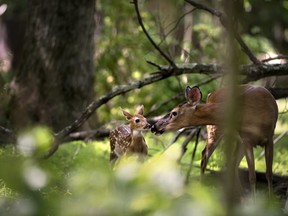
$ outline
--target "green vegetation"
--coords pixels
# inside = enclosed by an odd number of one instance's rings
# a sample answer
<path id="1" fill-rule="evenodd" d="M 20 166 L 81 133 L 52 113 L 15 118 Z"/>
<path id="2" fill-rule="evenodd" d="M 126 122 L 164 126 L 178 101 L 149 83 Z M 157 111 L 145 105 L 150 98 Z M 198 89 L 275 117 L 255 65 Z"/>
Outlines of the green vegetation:
<path id="1" fill-rule="evenodd" d="M 202 138 L 197 149 L 188 184 L 185 181 L 191 161 L 195 140 L 189 143 L 187 151 L 179 162 L 181 146 L 186 137 L 180 137 L 173 145 L 174 132 L 157 137 L 147 131 L 144 135 L 149 147 L 149 158 L 142 164 L 132 157 L 122 159 L 113 168 L 109 163 L 110 148 L 108 137 L 101 140 L 84 142 L 78 141 L 63 143 L 55 154 L 47 160 L 41 158 L 54 141 L 51 130 L 42 124 L 23 131 L 17 135 L 17 145 L 6 145 L 0 148 L 0 216 L 31 216 L 35 215 L 74 216 L 98 215 L 103 216 L 134 216 L 138 215 L 165 216 L 183 215 L 220 216 L 227 215 L 224 198 L 223 185 L 219 176 L 208 172 L 203 182 L 200 181 L 200 169 L 201 153 L 206 141 Z M 98 0 L 97 5 L 99 32 L 96 38 L 96 51 L 95 55 L 96 73 L 95 93 L 97 98 L 106 94 L 117 85 L 127 84 L 134 80 L 141 79 L 158 70 L 145 61 L 149 60 L 163 66 L 167 64 L 147 39 L 138 24 L 133 6 L 128 1 Z M 183 34 L 183 1 L 173 1 L 160 11 L 153 5 L 153 1 L 146 1 L 141 5 L 141 13 L 147 29 L 159 46 L 177 63 L 182 64 L 186 62 L 217 63 L 221 64 L 225 62 L 223 49 L 224 45 L 222 27 L 208 14 L 197 11 L 193 14 L 193 39 L 197 41 L 184 41 L 176 37 Z M 211 77 L 199 74 L 193 74 L 170 78 L 119 96 L 100 107 L 97 111 L 97 125 L 114 127 L 113 121 L 120 120 L 124 122 L 120 107 L 130 110 L 143 103 L 148 117 L 164 114 L 178 103 L 184 100 L 183 91 L 186 85 L 198 85 Z M 249 196 L 236 209 L 235 215 L 244 216 L 284 215 L 283 209 L 285 198 L 277 194 L 269 198 L 266 185 L 258 188 L 255 202 Z M 271 38 L 261 34 L 261 28 L 254 25 L 252 33 L 243 33 L 243 39 L 255 54 L 273 53 L 277 51 Z M 288 150 L 287 145 L 288 133 L 275 145 L 273 170 L 274 174 L 288 176 Z M 280 113 L 274 139 L 287 130 L 287 100 L 278 100 Z M 207 170 L 220 171 L 225 165 L 221 143 L 210 159 Z M 208 94 L 222 84 L 223 80 L 218 79 L 201 86 L 204 101 Z M 258 147 L 255 151 L 256 171 L 265 172 L 265 162 L 262 153 L 263 149 Z M 18 0 L 10 7 L 22 11 L 26 4 Z M 175 15 L 170 23 L 166 23 L 165 11 L 168 15 L 172 7 Z M 239 63 L 246 64 L 250 63 L 246 55 L 241 53 Z M 192 45 L 184 56 L 180 47 L 187 43 Z M 252 1 L 245 0 L 245 10 L 249 10 Z M 241 163 L 242 169 L 247 167 L 245 158 Z M 282 2 L 287 16 L 287 1 Z M 180 28 L 175 37 L 171 31 Z M 1 98 L 1 109 L 5 99 Z M 8 4 L 14 1 L 6 0 Z"/>
<path id="2" fill-rule="evenodd" d="M 179 157 L 182 138 L 176 143 L 166 148 L 172 134 L 161 137 L 156 144 L 154 135 L 145 133 L 145 137 L 149 146 L 149 157 L 144 164 L 139 163 L 133 158 L 123 158 L 113 169 L 109 163 L 109 144 L 107 140 L 86 143 L 80 142 L 75 142 L 63 144 L 54 156 L 48 160 L 39 159 L 36 154 L 31 155 L 23 154 L 13 147 L 2 148 L 0 154 L 1 158 L 0 167 L 0 212 L 5 215 L 120 215 L 173 215 L 177 214 L 184 215 L 226 215 L 222 200 L 221 184 L 217 184 L 217 176 L 207 184 L 201 184 L 199 180 L 199 172 L 200 154 L 205 142 L 200 142 L 188 186 L 184 184 L 193 148 L 193 142 L 188 147 L 188 151 L 182 159 L 180 165 L 177 161 Z M 265 190 L 257 192 L 257 201 L 244 204 L 245 208 L 239 208 L 237 215 L 260 215 L 281 215 L 280 199 L 268 200 Z M 275 147 L 275 156 L 274 171 L 279 174 L 287 175 L 287 160 L 283 160 L 288 153 L 286 148 L 281 147 L 286 144 L 283 138 Z M 211 158 L 208 169 L 219 170 L 223 160 L 221 149 L 220 147 Z M 41 148 L 42 144 L 49 136 L 49 131 L 37 128 L 31 131 L 31 136 L 42 137 L 36 140 L 37 148 Z M 257 162 L 257 170 L 264 171 L 264 162 L 263 158 Z M 256 158 L 260 154 L 260 150 L 255 154 Z"/>

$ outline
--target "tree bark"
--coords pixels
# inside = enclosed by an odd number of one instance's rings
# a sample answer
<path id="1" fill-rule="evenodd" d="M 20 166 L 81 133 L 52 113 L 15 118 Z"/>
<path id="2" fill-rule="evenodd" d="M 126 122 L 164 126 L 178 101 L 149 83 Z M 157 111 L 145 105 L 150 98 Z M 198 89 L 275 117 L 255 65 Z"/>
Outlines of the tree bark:
<path id="1" fill-rule="evenodd" d="M 92 99 L 94 95 L 94 85 L 95 79 L 94 60 L 93 58 L 95 50 L 94 44 L 95 21 L 94 17 L 95 13 L 95 0 L 51 0 L 47 1 L 37 0 L 31 0 L 28 11 L 29 17 L 25 37 L 21 61 L 14 80 L 11 85 L 14 95 L 10 108 L 10 119 L 13 127 L 24 127 L 34 124 L 44 124 L 58 130 L 68 125 L 77 118 Z"/>

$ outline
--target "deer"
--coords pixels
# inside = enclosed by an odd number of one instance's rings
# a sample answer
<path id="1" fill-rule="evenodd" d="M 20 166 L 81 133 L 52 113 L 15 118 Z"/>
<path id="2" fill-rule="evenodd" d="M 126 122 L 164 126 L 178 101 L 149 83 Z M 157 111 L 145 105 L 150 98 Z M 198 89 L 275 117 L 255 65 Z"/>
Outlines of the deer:
<path id="1" fill-rule="evenodd" d="M 268 190 L 270 195 L 272 191 L 272 185 L 273 145 L 273 138 L 278 116 L 278 107 L 274 98 L 270 92 L 263 87 L 246 84 L 247 85 L 239 85 L 239 90 L 241 102 L 242 114 L 237 131 L 238 139 L 241 145 L 241 151 L 237 152 L 236 166 L 235 170 L 238 166 L 245 155 L 247 161 L 249 176 L 250 191 L 255 194 L 256 181 L 255 166 L 255 162 L 253 148 L 257 146 L 264 147 L 265 152 L 266 172 L 266 178 L 268 182 Z M 222 130 L 225 114 L 225 108 L 224 103 L 227 99 L 228 88 L 221 88 L 211 93 L 208 97 L 206 103 L 201 103 L 202 93 L 198 86 L 191 87 L 188 85 L 185 92 L 186 102 L 179 104 L 166 115 L 158 120 L 151 128 L 151 131 L 158 136 L 166 131 L 174 131 L 193 126 L 207 126 L 207 140 L 205 148 L 202 152 L 201 167 L 201 174 L 204 174 L 209 159 L 224 135 Z"/>
<path id="2" fill-rule="evenodd" d="M 113 163 L 119 158 L 124 155 L 137 154 L 140 160 L 144 160 L 148 153 L 148 148 L 145 140 L 143 136 L 142 131 L 149 130 L 151 126 L 143 115 L 144 113 L 144 107 L 142 104 L 135 115 L 131 114 L 125 110 L 121 108 L 123 114 L 128 121 L 130 125 L 123 125 L 111 130 L 109 136 L 111 153 L 110 154 L 110 162 Z"/>

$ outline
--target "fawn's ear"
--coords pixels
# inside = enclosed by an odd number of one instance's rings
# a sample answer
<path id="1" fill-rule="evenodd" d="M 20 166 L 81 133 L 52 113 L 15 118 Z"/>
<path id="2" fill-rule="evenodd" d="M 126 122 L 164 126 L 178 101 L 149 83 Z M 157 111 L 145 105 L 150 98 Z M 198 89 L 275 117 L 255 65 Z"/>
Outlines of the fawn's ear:
<path id="1" fill-rule="evenodd" d="M 198 104 L 201 100 L 202 96 L 202 94 L 198 86 L 193 87 L 187 86 L 186 88 L 185 95 L 186 99 L 189 104 L 193 106 Z"/>
<path id="2" fill-rule="evenodd" d="M 144 106 L 142 105 L 137 108 L 137 112 L 139 115 L 143 115 L 144 113 Z"/>
<path id="3" fill-rule="evenodd" d="M 125 110 L 121 108 L 123 115 L 127 118 L 125 119 L 129 120 L 134 116 Z"/>

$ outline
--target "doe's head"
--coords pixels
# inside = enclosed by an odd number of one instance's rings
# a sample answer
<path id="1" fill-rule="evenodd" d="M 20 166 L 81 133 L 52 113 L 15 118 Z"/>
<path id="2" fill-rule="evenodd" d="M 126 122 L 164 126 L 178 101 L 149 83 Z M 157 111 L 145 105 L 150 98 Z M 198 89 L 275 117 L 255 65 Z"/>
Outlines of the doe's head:
<path id="1" fill-rule="evenodd" d="M 154 134 L 159 135 L 167 131 L 174 131 L 178 130 L 182 128 L 188 127 L 193 125 L 193 120 L 196 107 L 200 102 L 202 97 L 202 94 L 198 86 L 193 87 L 187 86 L 185 92 L 186 102 L 183 103 L 178 105 L 174 108 L 167 114 L 156 122 L 151 128 L 151 132 L 156 133 Z"/>

